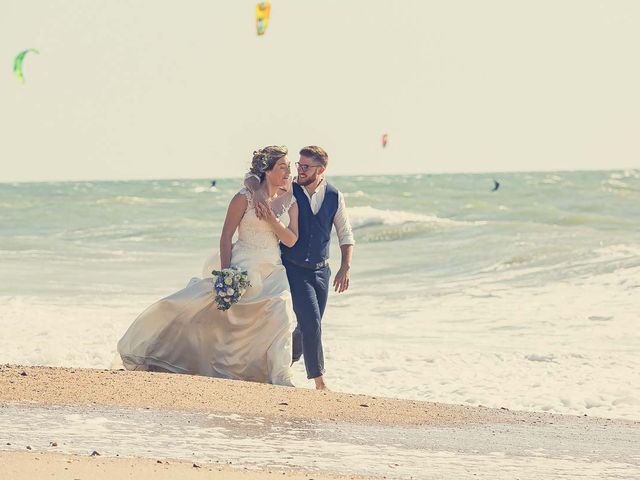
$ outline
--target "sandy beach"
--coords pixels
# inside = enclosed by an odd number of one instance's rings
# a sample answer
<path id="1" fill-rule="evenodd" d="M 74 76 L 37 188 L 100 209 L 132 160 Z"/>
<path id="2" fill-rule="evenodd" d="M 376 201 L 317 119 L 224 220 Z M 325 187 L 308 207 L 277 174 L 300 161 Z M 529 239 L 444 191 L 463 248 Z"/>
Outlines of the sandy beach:
<path id="1" fill-rule="evenodd" d="M 570 477 L 588 466 L 591 478 L 602 478 L 625 471 L 619 478 L 631 478 L 640 471 L 640 457 L 636 448 L 640 439 L 640 426 L 638 422 L 431 403 L 292 388 L 174 374 L 105 370 L 1 365 L 0 370 L 0 479 L 24 480 L 35 478 L 157 478 L 233 478 L 288 478 L 301 479 L 366 478 L 490 478 L 510 478 L 516 468 L 521 479 L 560 475 Z"/>
<path id="2" fill-rule="evenodd" d="M 170 409 L 185 411 L 213 411 L 221 413 L 241 413 L 246 415 L 279 418 L 352 422 L 379 425 L 447 425 L 485 422 L 497 415 L 501 421 L 524 421 L 507 411 L 358 395 L 274 386 L 270 385 L 194 376 L 147 372 L 43 367 L 26 367 L 5 365 L 0 367 L 0 402 L 45 405 L 98 405 L 137 408 Z"/>
<path id="3" fill-rule="evenodd" d="M 0 405 L 23 405 L 51 407 L 68 406 L 104 406 L 146 409 L 226 413 L 284 419 L 322 420 L 380 425 L 448 425 L 483 421 L 489 410 L 330 392 L 324 392 L 202 377 L 147 372 L 41 367 L 4 366 L 0 366 Z M 186 479 L 199 478 L 287 478 L 298 479 L 321 478 L 362 478 L 357 476 L 344 476 L 280 470 L 235 469 L 227 466 L 170 460 L 165 461 L 142 458 L 111 458 L 86 455 L 68 455 L 51 452 L 55 446 L 42 453 L 29 445 L 18 452 L 0 452 L 0 477 L 19 480 L 37 478 L 91 478 L 95 479 L 126 478 Z"/>
<path id="4" fill-rule="evenodd" d="M 129 478 L 164 480 L 221 479 L 239 480 L 248 479 L 265 480 L 285 478 L 295 480 L 307 480 L 320 477 L 312 476 L 307 473 L 277 470 L 239 470 L 226 466 L 199 464 L 191 462 L 167 461 L 143 459 L 106 458 L 44 453 L 0 452 L 0 479 L 28 480 L 45 478 L 64 479 L 82 479 L 105 480 Z M 324 474 L 321 478 L 328 480 L 357 479 L 362 477 L 352 476 L 337 476 Z"/>

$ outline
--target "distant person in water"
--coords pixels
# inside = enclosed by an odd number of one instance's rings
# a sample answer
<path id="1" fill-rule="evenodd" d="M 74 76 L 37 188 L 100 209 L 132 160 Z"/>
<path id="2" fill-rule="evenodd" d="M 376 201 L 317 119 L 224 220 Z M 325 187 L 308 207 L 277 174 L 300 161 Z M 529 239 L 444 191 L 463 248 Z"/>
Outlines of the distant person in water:
<path id="1" fill-rule="evenodd" d="M 494 188 L 490 191 L 497 191 L 499 189 L 500 185 L 500 183 L 494 179 L 493 181 L 494 183 Z"/>

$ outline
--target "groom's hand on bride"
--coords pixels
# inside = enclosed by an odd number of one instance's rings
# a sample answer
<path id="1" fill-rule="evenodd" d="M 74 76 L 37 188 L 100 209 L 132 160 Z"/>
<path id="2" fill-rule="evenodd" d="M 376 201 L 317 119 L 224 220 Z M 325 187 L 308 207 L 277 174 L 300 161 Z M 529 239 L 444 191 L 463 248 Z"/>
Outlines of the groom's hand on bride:
<path id="1" fill-rule="evenodd" d="M 261 220 L 268 220 L 268 216 L 270 211 L 272 210 L 270 208 L 267 204 L 263 203 L 261 204 L 256 204 L 255 206 L 256 216 Z"/>
<path id="2" fill-rule="evenodd" d="M 266 205 L 268 206 L 262 206 L 261 213 L 261 217 L 258 217 L 265 221 L 269 224 L 271 225 L 275 224 L 279 221 L 277 217 L 270 206 Z"/>
<path id="3" fill-rule="evenodd" d="M 349 288 L 350 267 L 346 266 L 341 266 L 341 267 L 335 276 L 333 283 L 334 288 L 336 292 L 341 293 L 345 291 Z"/>
<path id="4" fill-rule="evenodd" d="M 261 220 L 266 220 L 271 210 L 267 196 L 265 192 L 260 190 L 253 194 L 253 200 L 256 216 Z"/>

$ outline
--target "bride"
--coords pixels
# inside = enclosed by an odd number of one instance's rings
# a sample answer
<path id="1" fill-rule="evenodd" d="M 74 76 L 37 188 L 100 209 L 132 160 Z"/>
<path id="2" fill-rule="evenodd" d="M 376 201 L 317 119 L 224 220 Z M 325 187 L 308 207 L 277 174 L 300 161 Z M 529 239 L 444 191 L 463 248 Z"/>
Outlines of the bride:
<path id="1" fill-rule="evenodd" d="M 186 288 L 151 305 L 136 319 L 118 343 L 118 352 L 125 367 L 130 370 L 166 371 L 293 386 L 290 377 L 290 367 L 292 359 L 291 334 L 296 324 L 286 272 L 281 262 L 279 241 L 290 247 L 296 243 L 298 236 L 298 209 L 290 187 L 290 165 L 286 147 L 268 146 L 254 153 L 250 171 L 261 178 L 260 188 L 272 199 L 272 209 L 267 212 L 266 222 L 257 218 L 250 191 L 243 189 L 233 197 L 228 208 L 220 240 L 220 265 L 212 265 L 208 272 L 213 268 L 239 267 L 248 272 L 251 285 L 237 303 L 226 311 L 218 310 L 214 299 L 213 278 L 193 279 Z M 238 241 L 232 245 L 232 238 L 238 229 Z"/>

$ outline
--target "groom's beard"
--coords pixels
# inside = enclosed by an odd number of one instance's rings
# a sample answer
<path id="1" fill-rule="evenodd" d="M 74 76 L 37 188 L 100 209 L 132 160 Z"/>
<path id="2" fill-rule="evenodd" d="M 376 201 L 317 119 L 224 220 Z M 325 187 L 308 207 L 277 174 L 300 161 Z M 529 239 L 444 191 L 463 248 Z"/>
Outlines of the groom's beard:
<path id="1" fill-rule="evenodd" d="M 317 180 L 318 176 L 319 175 L 315 172 L 313 176 L 307 176 L 307 177 L 303 179 L 302 179 L 299 174 L 297 178 L 297 183 L 301 186 L 305 186 L 309 185 L 313 183 Z"/>

